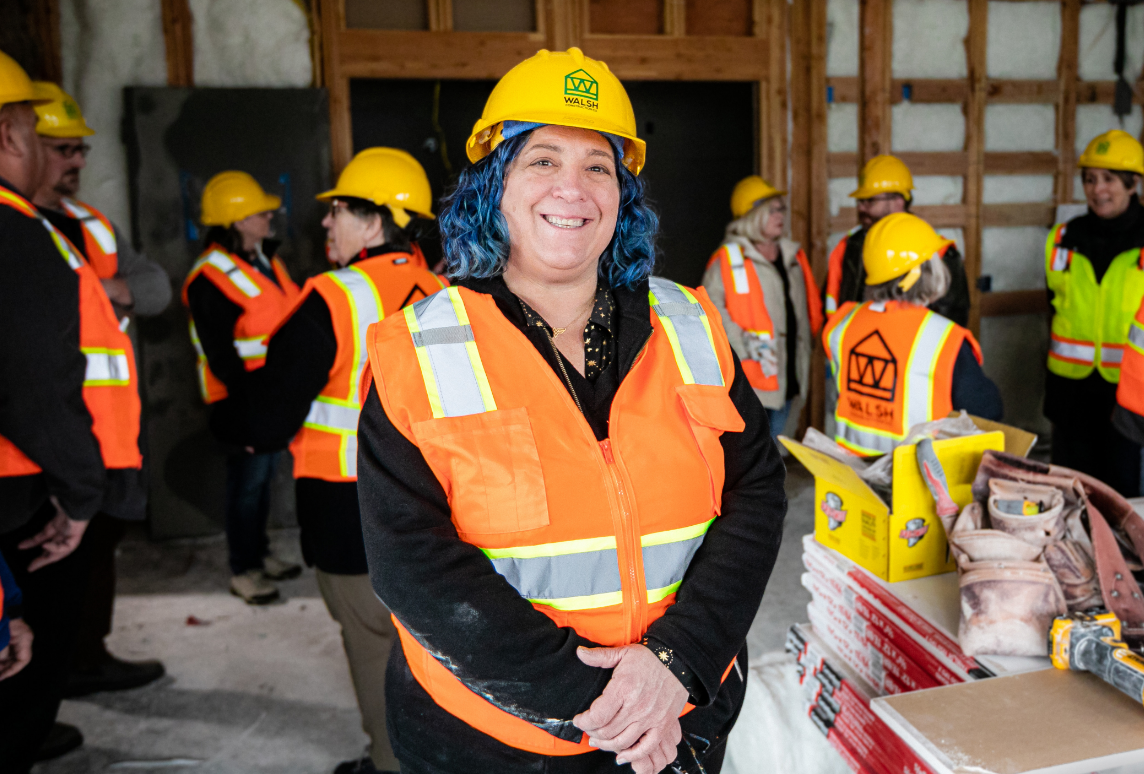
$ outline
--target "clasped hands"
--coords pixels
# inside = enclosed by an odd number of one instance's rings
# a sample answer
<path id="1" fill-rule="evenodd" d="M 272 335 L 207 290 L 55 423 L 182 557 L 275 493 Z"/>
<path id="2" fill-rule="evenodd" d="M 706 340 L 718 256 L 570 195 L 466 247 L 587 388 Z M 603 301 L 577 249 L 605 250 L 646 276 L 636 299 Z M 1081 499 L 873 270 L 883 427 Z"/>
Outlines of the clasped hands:
<path id="1" fill-rule="evenodd" d="M 617 753 L 616 764 L 630 763 L 636 774 L 657 774 L 675 760 L 677 746 L 682 737 L 679 716 L 687 702 L 687 690 L 649 648 L 636 644 L 618 648 L 579 648 L 576 655 L 588 666 L 613 669 L 613 675 L 603 692 L 586 711 L 572 718 L 574 725 L 588 735 L 590 746 Z"/>

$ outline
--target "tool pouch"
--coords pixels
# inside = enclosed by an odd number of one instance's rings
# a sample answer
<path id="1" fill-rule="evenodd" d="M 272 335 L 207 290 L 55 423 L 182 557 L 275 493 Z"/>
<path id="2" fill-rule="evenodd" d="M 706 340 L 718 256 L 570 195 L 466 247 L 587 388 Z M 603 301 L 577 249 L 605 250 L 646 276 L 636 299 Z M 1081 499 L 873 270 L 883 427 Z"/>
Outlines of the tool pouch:
<path id="1" fill-rule="evenodd" d="M 1055 487 L 994 478 L 989 481 L 988 513 L 992 527 L 1015 537 L 1033 546 L 1043 547 L 1064 537 L 1066 529 L 1064 515 L 1064 498 L 1062 492 Z M 1027 514 L 1023 511 L 1029 503 L 1035 507 L 1037 513 Z"/>
<path id="2" fill-rule="evenodd" d="M 1067 612 L 1064 595 L 1052 572 L 1044 562 L 1008 561 L 963 562 L 960 566 L 961 618 L 959 626 L 959 641 L 963 651 L 970 656 L 982 654 L 1025 656 L 1044 656 L 1048 654 L 1047 634 L 1054 618 Z"/>
<path id="3" fill-rule="evenodd" d="M 1084 546 L 1076 541 L 1066 539 L 1047 545 L 1044 550 L 1044 559 L 1060 584 L 1069 611 L 1082 611 L 1103 605 L 1094 561 Z"/>

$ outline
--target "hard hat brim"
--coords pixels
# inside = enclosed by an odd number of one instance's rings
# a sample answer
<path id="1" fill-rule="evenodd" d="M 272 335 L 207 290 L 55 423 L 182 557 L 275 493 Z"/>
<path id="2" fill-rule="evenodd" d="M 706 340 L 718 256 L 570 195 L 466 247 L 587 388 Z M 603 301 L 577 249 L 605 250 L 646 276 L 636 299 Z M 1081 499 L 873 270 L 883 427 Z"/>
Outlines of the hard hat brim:
<path id="1" fill-rule="evenodd" d="M 239 221 L 251 216 L 266 212 L 274 212 L 280 209 L 282 205 L 282 199 L 276 195 L 266 194 L 264 199 L 256 206 L 252 206 L 238 212 L 238 216 L 226 222 L 220 219 L 201 217 L 200 222 L 205 226 L 218 226 L 229 227 Z"/>
<path id="2" fill-rule="evenodd" d="M 638 176 L 644 165 L 646 158 L 646 143 L 641 139 L 621 129 L 611 122 L 597 120 L 587 117 L 580 120 L 570 120 L 566 114 L 554 112 L 530 111 L 526 113 L 503 116 L 494 121 L 478 121 L 466 144 L 466 153 L 470 161 L 475 164 L 489 155 L 500 141 L 501 126 L 507 121 L 519 121 L 592 130 L 617 136 L 625 139 L 625 155 L 621 162 L 633 174 Z M 479 139 L 487 132 L 487 137 L 483 140 Z"/>
<path id="3" fill-rule="evenodd" d="M 62 128 L 50 127 L 43 129 L 36 129 L 39 136 L 63 139 L 77 137 L 85 137 L 95 135 L 96 131 L 85 125 L 81 128 Z"/>

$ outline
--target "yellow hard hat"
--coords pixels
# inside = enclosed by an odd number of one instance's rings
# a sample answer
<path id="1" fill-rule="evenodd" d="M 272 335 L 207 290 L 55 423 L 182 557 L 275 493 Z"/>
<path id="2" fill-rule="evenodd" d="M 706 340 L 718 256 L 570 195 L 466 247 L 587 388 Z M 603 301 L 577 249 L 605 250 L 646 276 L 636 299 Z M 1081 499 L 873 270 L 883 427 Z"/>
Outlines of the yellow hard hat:
<path id="1" fill-rule="evenodd" d="M 573 47 L 564 52 L 543 50 L 512 68 L 494 87 L 466 145 L 468 158 L 475 163 L 488 155 L 504 139 L 502 133 L 504 121 L 518 121 L 590 129 L 618 136 L 624 140 L 622 164 L 637 176 L 645 162 L 645 143 L 636 136 L 636 122 L 630 100 L 622 84 L 605 63 L 585 56 L 579 48 Z"/>
<path id="2" fill-rule="evenodd" d="M 353 197 L 368 200 L 379 206 L 388 207 L 398 227 L 404 227 L 412 220 L 409 211 L 426 218 L 433 218 L 431 186 L 422 165 L 410 154 L 403 150 L 385 147 L 367 148 L 357 154 L 340 174 L 335 188 L 318 195 L 319 201 L 342 197 Z"/>
<path id="3" fill-rule="evenodd" d="M 53 82 L 37 81 L 33 83 L 36 96 L 49 101 L 34 108 L 37 115 L 36 133 L 42 136 L 61 138 L 68 138 L 94 135 L 95 131 L 86 125 L 82 111 L 74 99 Z"/>
<path id="4" fill-rule="evenodd" d="M 848 196 L 857 199 L 867 199 L 881 194 L 894 193 L 902 194 L 907 201 L 911 201 L 913 184 L 912 176 L 907 166 L 899 159 L 890 155 L 879 155 L 869 160 L 864 166 L 859 175 L 859 187 Z"/>
<path id="5" fill-rule="evenodd" d="M 35 104 L 39 104 L 45 100 L 37 96 L 32 82 L 22 67 L 13 59 L 2 51 L 0 51 L 0 107 L 8 103 L 29 101 Z"/>
<path id="6" fill-rule="evenodd" d="M 204 187 L 201 202 L 201 221 L 203 225 L 229 226 L 254 214 L 276 210 L 281 206 L 281 199 L 277 196 L 267 194 L 253 177 L 247 173 L 239 171 L 224 171 L 213 176 Z"/>
<path id="7" fill-rule="evenodd" d="M 889 215 L 881 219 L 870 228 L 863 245 L 863 261 L 866 272 L 865 285 L 880 285 L 902 276 L 901 288 L 906 291 L 915 284 L 921 275 L 920 266 L 952 242 L 939 235 L 931 225 L 916 215 L 902 212 Z"/>
<path id="8" fill-rule="evenodd" d="M 1096 137 L 1089 143 L 1078 161 L 1078 167 L 1098 168 L 1119 171 L 1126 171 L 1144 175 L 1144 148 L 1139 141 L 1126 132 L 1118 129 L 1114 129 Z"/>
<path id="9" fill-rule="evenodd" d="M 786 193 L 775 188 L 769 183 L 759 176 L 753 175 L 743 179 L 734 187 L 731 197 L 731 209 L 734 218 L 739 218 L 751 211 L 756 205 L 765 200 Z"/>

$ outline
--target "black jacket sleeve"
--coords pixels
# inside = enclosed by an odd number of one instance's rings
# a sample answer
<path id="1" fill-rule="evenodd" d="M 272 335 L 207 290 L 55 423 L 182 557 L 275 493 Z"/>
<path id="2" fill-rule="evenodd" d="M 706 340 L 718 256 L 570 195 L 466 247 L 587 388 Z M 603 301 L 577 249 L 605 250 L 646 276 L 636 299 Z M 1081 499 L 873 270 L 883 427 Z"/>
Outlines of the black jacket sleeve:
<path id="1" fill-rule="evenodd" d="M 955 245 L 951 245 L 943 256 L 943 261 L 950 274 L 950 286 L 946 294 L 929 306 L 931 310 L 964 327 L 968 325 L 970 301 L 968 282 L 963 260 Z"/>
<path id="2" fill-rule="evenodd" d="M 692 699 L 706 705 L 718 695 L 721 677 L 744 644 L 778 554 L 787 506 L 784 486 L 785 468 L 771 433 L 765 411 L 752 390 L 736 356 L 736 373 L 729 393 L 746 426 L 742 433 L 724 433 L 721 438 L 725 461 L 725 477 L 720 518 L 715 519 L 691 563 L 674 603 L 647 631 L 648 637 L 671 648 L 676 658 L 686 663 L 702 690 L 690 685 Z"/>
<path id="3" fill-rule="evenodd" d="M 198 337 L 212 373 L 227 387 L 229 394 L 240 392 L 246 373 L 245 366 L 234 345 L 234 328 L 242 312 L 241 307 L 233 302 L 206 277 L 199 275 L 187 289 L 188 304 Z"/>
<path id="4" fill-rule="evenodd" d="M 92 421 L 81 392 L 87 363 L 80 350 L 78 277 L 59 253 L 42 224 L 7 207 L 0 207 L 0 277 L 0 329 L 6 333 L 0 340 L 0 432 L 43 469 L 48 494 L 55 495 L 71 519 L 87 520 L 97 512 L 103 500 L 105 473 L 97 442 L 92 433 Z M 6 500 L 0 504 L 0 530 L 27 515 L 9 512 L 18 505 Z"/>
<path id="5" fill-rule="evenodd" d="M 964 341 L 955 361 L 952 382 L 952 406 L 954 410 L 965 410 L 971 414 L 988 420 L 1001 421 L 1003 414 L 1003 404 L 999 389 L 984 372 L 968 342 Z"/>
<path id="6" fill-rule="evenodd" d="M 1119 432 L 1131 441 L 1139 445 L 1144 445 L 1144 417 L 1118 404 L 1113 411 L 1112 423 Z"/>
<path id="7" fill-rule="evenodd" d="M 243 445 L 253 446 L 258 453 L 284 449 L 304 423 L 312 402 L 326 386 L 337 355 L 337 344 L 331 315 L 327 304 L 319 293 L 312 291 L 269 341 L 266 363 L 263 367 L 248 374 L 243 398 L 247 436 Z"/>
<path id="8" fill-rule="evenodd" d="M 603 692 L 612 672 L 584 665 L 576 655 L 577 646 L 597 646 L 568 627 L 560 627 L 519 595 L 478 548 L 458 538 L 446 495 L 418 448 L 394 427 L 381 405 L 374 385 L 362 410 L 359 428 L 358 494 L 371 581 L 376 593 L 408 630 L 466 686 L 503 709 L 563 739 L 578 742 L 582 735 L 570 721 Z"/>

